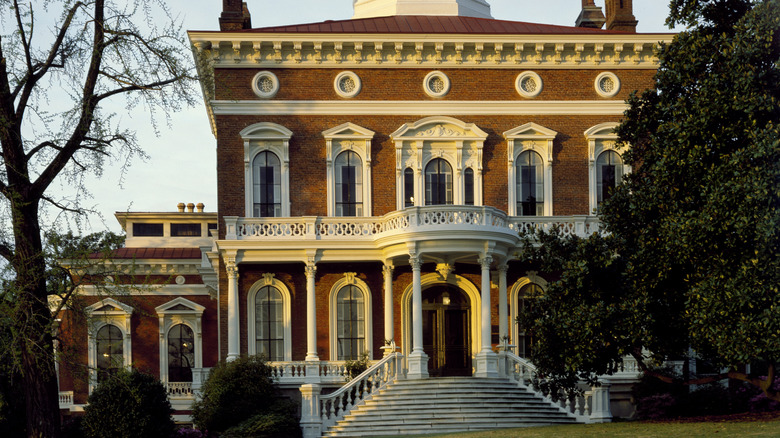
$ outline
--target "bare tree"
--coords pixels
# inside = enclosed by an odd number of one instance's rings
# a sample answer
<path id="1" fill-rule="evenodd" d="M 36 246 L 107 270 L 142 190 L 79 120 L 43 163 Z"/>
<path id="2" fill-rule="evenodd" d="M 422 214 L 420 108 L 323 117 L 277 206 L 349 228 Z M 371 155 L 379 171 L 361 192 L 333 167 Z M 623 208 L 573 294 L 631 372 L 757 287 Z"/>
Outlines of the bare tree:
<path id="1" fill-rule="evenodd" d="M 19 351 L 19 363 L 26 399 L 27 435 L 31 437 L 59 437 L 58 391 L 52 350 L 52 313 L 47 298 L 45 259 L 42 246 L 42 209 L 54 208 L 77 215 L 85 214 L 79 203 L 82 177 L 89 172 L 100 174 L 105 160 L 111 158 L 126 160 L 143 153 L 132 134 L 117 125 L 116 100 L 123 95 L 126 111 L 137 107 L 151 115 L 151 128 L 156 129 L 154 119 L 158 114 L 167 115 L 194 101 L 191 64 L 188 47 L 179 23 L 171 17 L 164 0 L 113 1 L 109 0 L 38 0 L 24 4 L 16 0 L 0 0 L 0 154 L 0 212 L 3 216 L 0 229 L 0 254 L 9 267 L 3 299 L 15 301 L 15 314 L 3 320 L 10 321 Z M 52 185 L 56 182 L 75 190 L 66 197 L 53 195 Z"/>

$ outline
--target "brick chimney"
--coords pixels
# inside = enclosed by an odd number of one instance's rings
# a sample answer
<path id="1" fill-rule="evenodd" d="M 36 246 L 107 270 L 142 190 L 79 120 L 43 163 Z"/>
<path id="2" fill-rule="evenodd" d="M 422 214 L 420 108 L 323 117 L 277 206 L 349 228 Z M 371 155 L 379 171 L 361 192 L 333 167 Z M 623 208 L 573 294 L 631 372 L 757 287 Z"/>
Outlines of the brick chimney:
<path id="1" fill-rule="evenodd" d="M 606 20 L 606 30 L 612 30 L 636 33 L 636 27 L 638 22 L 633 14 L 632 0 L 605 0 Z"/>
<path id="2" fill-rule="evenodd" d="M 225 31 L 232 31 L 246 29 L 251 29 L 251 17 L 247 5 L 239 0 L 223 0 L 223 10 L 219 20 L 220 26 L 220 30 Z"/>
<path id="3" fill-rule="evenodd" d="M 605 22 L 605 18 L 601 8 L 595 5 L 594 0 L 582 0 L 582 9 L 580 14 L 575 22 L 575 27 L 594 28 L 598 29 L 602 28 Z"/>

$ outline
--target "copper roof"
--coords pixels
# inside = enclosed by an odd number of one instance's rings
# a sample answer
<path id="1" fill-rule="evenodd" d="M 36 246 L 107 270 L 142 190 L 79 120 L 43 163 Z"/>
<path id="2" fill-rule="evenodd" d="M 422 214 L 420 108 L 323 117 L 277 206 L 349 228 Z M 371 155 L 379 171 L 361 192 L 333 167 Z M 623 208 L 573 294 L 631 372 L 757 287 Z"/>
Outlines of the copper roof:
<path id="1" fill-rule="evenodd" d="M 628 34 L 627 32 L 611 31 L 596 29 L 491 19 L 460 16 L 416 16 L 406 15 L 332 21 L 282 26 L 275 26 L 235 31 L 249 33 L 334 33 L 367 34 L 387 33 L 400 34 L 592 34 Z"/>
<path id="2" fill-rule="evenodd" d="M 117 259 L 201 259 L 201 252 L 199 248 L 121 248 L 114 251 L 110 258 Z M 104 254 L 100 253 L 90 254 L 90 258 L 103 258 Z"/>

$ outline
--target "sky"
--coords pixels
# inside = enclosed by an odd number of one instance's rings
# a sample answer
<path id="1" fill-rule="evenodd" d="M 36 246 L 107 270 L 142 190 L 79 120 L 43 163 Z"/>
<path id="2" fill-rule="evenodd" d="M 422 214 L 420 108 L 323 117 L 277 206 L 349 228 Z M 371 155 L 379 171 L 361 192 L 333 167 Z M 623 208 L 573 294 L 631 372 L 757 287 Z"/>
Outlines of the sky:
<path id="1" fill-rule="evenodd" d="M 135 160 L 120 179 L 120 163 L 109 164 L 101 178 L 89 178 L 86 183 L 93 198 L 83 203 L 101 213 L 90 216 L 80 232 L 84 233 L 107 230 L 121 232 L 120 226 L 113 216 L 115 212 L 175 211 L 178 203 L 205 203 L 205 211 L 216 212 L 216 141 L 209 127 L 205 106 L 201 104 L 172 115 L 170 127 L 163 125 L 158 136 L 149 127 L 149 117 L 145 114 L 122 114 L 123 119 L 129 127 L 136 129 L 139 141 L 150 157 L 145 161 Z M 245 0 L 252 15 L 252 26 L 257 27 L 347 19 L 352 17 L 352 0 Z M 573 26 L 581 6 L 580 0 L 489 0 L 493 17 L 497 19 Z M 187 30 L 218 30 L 218 19 L 222 5 L 222 0 L 169 0 L 169 6 Z M 664 24 L 668 9 L 668 0 L 640 0 L 634 2 L 634 14 L 639 22 L 637 31 L 642 33 L 671 32 Z M 604 0 L 595 0 L 598 6 L 604 6 Z"/>

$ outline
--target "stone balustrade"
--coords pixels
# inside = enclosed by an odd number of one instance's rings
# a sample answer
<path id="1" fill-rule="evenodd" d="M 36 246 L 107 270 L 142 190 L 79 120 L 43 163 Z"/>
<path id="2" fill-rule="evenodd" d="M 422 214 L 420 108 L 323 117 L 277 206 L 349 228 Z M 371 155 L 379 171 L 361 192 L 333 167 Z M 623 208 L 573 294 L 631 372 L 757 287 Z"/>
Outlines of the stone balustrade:
<path id="1" fill-rule="evenodd" d="M 59 409 L 70 409 L 74 404 L 74 391 L 59 391 Z"/>

